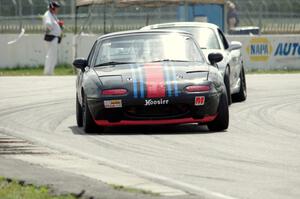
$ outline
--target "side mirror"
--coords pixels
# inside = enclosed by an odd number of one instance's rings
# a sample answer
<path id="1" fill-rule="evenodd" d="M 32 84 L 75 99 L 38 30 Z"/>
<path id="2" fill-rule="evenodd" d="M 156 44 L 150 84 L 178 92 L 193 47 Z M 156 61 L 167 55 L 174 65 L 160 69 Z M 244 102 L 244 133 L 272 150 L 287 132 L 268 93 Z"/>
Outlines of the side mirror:
<path id="1" fill-rule="evenodd" d="M 229 51 L 241 49 L 242 45 L 242 43 L 237 41 L 233 41 L 230 43 L 229 50 Z"/>
<path id="2" fill-rule="evenodd" d="M 78 58 L 74 60 L 73 63 L 74 67 L 75 67 L 82 70 L 83 72 L 85 68 L 88 64 L 88 61 L 86 59 L 82 58 Z"/>
<path id="3" fill-rule="evenodd" d="M 223 55 L 219 53 L 210 53 L 208 56 L 209 62 L 210 60 L 211 65 L 214 65 L 219 62 L 223 60 Z"/>

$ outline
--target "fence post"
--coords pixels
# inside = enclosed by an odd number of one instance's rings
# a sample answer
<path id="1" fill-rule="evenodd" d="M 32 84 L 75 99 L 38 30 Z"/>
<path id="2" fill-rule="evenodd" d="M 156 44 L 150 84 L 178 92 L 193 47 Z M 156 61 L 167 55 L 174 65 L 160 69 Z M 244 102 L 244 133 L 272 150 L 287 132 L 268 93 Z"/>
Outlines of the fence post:
<path id="1" fill-rule="evenodd" d="M 259 25 L 258 23 L 259 31 L 259 36 L 261 34 L 262 26 L 262 16 L 263 8 L 262 7 L 264 6 L 259 6 Z"/>
<path id="2" fill-rule="evenodd" d="M 111 10 L 112 9 L 111 13 L 112 11 L 111 16 L 112 14 L 111 19 L 111 23 L 110 32 L 114 32 L 115 30 L 114 31 L 114 26 L 115 12 L 115 0 L 112 0 Z"/>
<path id="3" fill-rule="evenodd" d="M 19 7 L 18 11 L 19 21 L 20 22 L 19 27 L 19 31 L 23 30 L 22 29 L 22 22 L 23 24 L 22 19 L 22 3 L 21 2 L 23 1 L 19 0 L 18 3 L 18 9 Z"/>

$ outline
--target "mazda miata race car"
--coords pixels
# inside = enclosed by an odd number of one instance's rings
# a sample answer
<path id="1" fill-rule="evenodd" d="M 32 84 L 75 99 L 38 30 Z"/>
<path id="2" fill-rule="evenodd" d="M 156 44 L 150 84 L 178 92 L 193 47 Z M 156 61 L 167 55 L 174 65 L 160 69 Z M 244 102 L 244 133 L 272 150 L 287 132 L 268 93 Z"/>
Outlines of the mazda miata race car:
<path id="1" fill-rule="evenodd" d="M 233 41 L 229 43 L 221 29 L 217 25 L 209 23 L 199 22 L 175 22 L 173 23 L 166 23 L 150 25 L 142 28 L 142 30 L 159 29 L 175 29 L 190 32 L 194 37 L 199 44 L 205 56 L 208 58 L 208 55 L 212 52 L 216 53 L 221 53 L 223 56 L 223 60 L 217 64 L 220 71 L 223 76 L 225 85 L 227 90 L 228 98 L 228 103 L 231 104 L 232 100 L 238 102 L 245 101 L 247 97 L 247 93 L 245 73 L 243 65 L 243 61 L 241 51 L 242 44 L 237 41 Z"/>
<path id="2" fill-rule="evenodd" d="M 222 76 L 215 65 L 224 58 L 218 53 L 210 53 L 209 58 L 210 63 L 207 62 L 200 48 L 190 33 L 172 30 L 150 30 L 144 31 L 140 30 L 107 34 L 98 38 L 94 44 L 87 59 L 76 59 L 72 64 L 79 69 L 76 86 L 76 115 L 78 127 L 83 126 L 86 133 L 101 132 L 106 126 L 135 125 L 157 125 L 190 123 L 207 124 L 209 130 L 220 131 L 228 128 L 229 118 L 227 95 L 226 90 Z"/>

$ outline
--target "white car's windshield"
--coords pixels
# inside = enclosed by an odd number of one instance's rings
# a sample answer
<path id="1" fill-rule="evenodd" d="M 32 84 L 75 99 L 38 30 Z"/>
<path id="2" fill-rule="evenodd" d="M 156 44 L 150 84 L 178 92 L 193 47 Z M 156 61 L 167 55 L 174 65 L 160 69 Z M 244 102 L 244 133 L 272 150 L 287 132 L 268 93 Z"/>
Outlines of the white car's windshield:
<path id="1" fill-rule="evenodd" d="M 203 63 L 204 59 L 201 54 L 199 49 L 195 43 L 191 38 L 184 35 L 175 33 L 169 34 L 146 34 L 124 36 L 120 36 L 104 40 L 100 45 L 101 45 L 97 53 L 95 66 L 104 65 L 107 63 L 116 64 L 136 63 L 137 62 L 141 63 L 152 62 L 168 61 L 189 62 L 199 62 Z"/>
<path id="2" fill-rule="evenodd" d="M 160 27 L 157 29 L 177 29 L 185 31 L 191 33 L 197 41 L 201 48 L 204 49 L 220 49 L 220 46 L 217 37 L 214 32 L 213 29 L 204 27 L 180 27 L 175 26 L 171 27 Z"/>

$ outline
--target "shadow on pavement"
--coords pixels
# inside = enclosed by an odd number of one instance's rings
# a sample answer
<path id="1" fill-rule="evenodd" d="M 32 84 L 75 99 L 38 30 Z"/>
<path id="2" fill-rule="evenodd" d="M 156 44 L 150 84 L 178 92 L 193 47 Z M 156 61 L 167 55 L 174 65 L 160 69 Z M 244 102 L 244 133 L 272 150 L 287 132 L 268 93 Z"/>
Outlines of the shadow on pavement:
<path id="1" fill-rule="evenodd" d="M 204 134 L 219 133 L 223 133 L 227 131 L 215 132 L 209 131 L 206 125 L 186 124 L 182 125 L 174 125 L 142 126 L 128 126 L 110 127 L 106 127 L 103 132 L 97 132 L 97 130 L 93 133 L 88 134 L 84 132 L 83 128 L 80 128 L 76 126 L 71 126 L 69 127 L 73 133 L 73 134 L 80 135 L 96 136 L 115 135 L 119 135 L 117 136 L 124 135 L 161 135 L 188 134 Z"/>

